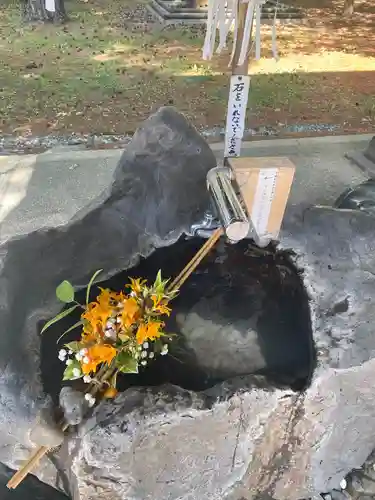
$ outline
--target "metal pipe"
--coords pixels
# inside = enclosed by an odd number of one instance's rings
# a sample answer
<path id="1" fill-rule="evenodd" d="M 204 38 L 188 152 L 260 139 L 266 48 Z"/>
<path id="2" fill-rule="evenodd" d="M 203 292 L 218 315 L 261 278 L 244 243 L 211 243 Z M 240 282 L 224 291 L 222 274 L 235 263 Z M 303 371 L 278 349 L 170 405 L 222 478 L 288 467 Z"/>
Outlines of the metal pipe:
<path id="1" fill-rule="evenodd" d="M 220 223 L 214 216 L 211 212 L 207 211 L 206 210 L 203 220 L 199 222 L 192 225 L 190 229 L 190 235 L 194 237 L 194 236 L 198 236 L 204 238 L 209 238 L 216 229 L 220 228 Z"/>
<path id="2" fill-rule="evenodd" d="M 215 167 L 208 172 L 207 177 L 207 186 L 211 196 L 213 203 L 226 234 L 229 240 L 233 242 L 237 242 L 243 239 L 249 234 L 250 228 L 250 224 L 249 219 L 240 201 L 239 193 L 237 196 L 232 183 L 232 174 L 230 169 L 226 167 Z"/>

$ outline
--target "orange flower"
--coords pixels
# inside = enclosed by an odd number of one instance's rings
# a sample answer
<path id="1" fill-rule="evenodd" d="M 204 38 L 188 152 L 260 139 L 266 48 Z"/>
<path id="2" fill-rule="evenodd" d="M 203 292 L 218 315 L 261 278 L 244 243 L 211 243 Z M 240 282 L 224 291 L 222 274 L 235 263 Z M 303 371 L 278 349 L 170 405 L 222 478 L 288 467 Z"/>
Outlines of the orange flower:
<path id="1" fill-rule="evenodd" d="M 87 344 L 89 344 L 97 341 L 97 335 L 94 334 L 91 328 L 91 325 L 84 325 L 83 327 L 83 331 L 81 337 L 81 339 L 82 343 Z"/>
<path id="2" fill-rule="evenodd" d="M 86 320 L 86 324 L 83 329 L 84 333 L 90 337 L 101 335 L 103 335 L 103 331 L 112 311 L 113 307 L 121 300 L 123 300 L 124 296 L 122 292 L 119 293 L 113 292 L 108 289 L 101 289 L 101 292 L 97 298 L 97 300 L 88 304 L 86 311 L 82 314 L 82 318 Z"/>
<path id="3" fill-rule="evenodd" d="M 137 343 L 140 345 L 144 343 L 147 339 L 147 325 L 143 323 L 141 323 L 138 328 L 136 335 Z"/>
<path id="4" fill-rule="evenodd" d="M 97 298 L 97 303 L 101 305 L 104 308 L 109 308 L 113 299 L 114 292 L 112 292 L 108 289 L 106 289 L 100 288 L 101 291 Z"/>
<path id="5" fill-rule="evenodd" d="M 163 298 L 152 294 L 151 298 L 153 302 L 153 311 L 159 314 L 164 314 L 168 316 L 170 316 L 171 310 L 166 304 L 167 303 L 163 302 Z"/>
<path id="6" fill-rule="evenodd" d="M 133 297 L 129 297 L 131 298 L 126 299 L 124 303 L 122 314 L 122 323 L 125 328 L 129 328 L 134 322 L 135 321 L 140 309 L 138 304 L 135 298 Z"/>
<path id="7" fill-rule="evenodd" d="M 147 330 L 148 338 L 151 340 L 153 340 L 160 337 L 162 332 L 160 330 L 164 324 L 163 322 L 158 322 L 154 321 L 156 322 L 149 322 L 147 326 L 148 326 Z"/>
<path id="8" fill-rule="evenodd" d="M 82 362 L 82 371 L 84 375 L 91 374 L 89 373 L 95 372 L 99 364 L 104 363 L 110 364 L 117 352 L 115 348 L 109 345 L 102 344 L 98 344 L 89 348 L 86 356 L 88 359 L 88 363 Z"/>
<path id="9" fill-rule="evenodd" d="M 109 305 L 102 305 L 97 302 L 93 302 L 88 304 L 87 308 L 84 314 L 82 314 L 82 318 L 86 320 L 90 324 L 85 327 L 85 332 L 90 333 L 96 335 L 103 335 L 103 330 L 110 315 L 111 309 Z"/>
<path id="10" fill-rule="evenodd" d="M 152 321 L 148 323 L 141 323 L 138 328 L 136 336 L 138 345 L 142 344 L 147 340 L 154 340 L 160 337 L 162 333 L 161 331 L 162 325 L 163 327 L 165 323 L 161 322 Z"/>

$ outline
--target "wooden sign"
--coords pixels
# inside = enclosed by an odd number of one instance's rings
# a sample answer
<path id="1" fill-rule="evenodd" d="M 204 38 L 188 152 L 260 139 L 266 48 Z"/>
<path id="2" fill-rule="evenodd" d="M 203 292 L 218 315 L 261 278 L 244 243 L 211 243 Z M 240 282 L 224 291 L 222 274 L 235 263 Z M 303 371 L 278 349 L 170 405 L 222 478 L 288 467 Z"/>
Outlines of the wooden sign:
<path id="1" fill-rule="evenodd" d="M 225 138 L 225 146 L 224 157 L 234 157 L 239 156 L 241 149 L 241 144 L 245 127 L 245 120 L 250 82 L 250 76 L 238 75 L 232 75 L 230 83 L 230 88 L 226 123 Z"/>
<path id="2" fill-rule="evenodd" d="M 281 157 L 273 157 L 251 158 L 241 157 L 243 158 L 229 158 L 228 163 L 233 171 L 254 230 L 256 233 L 256 242 L 261 246 L 267 245 L 272 240 L 276 240 L 278 237 L 294 177 L 295 167 L 291 161 L 287 158 Z"/>

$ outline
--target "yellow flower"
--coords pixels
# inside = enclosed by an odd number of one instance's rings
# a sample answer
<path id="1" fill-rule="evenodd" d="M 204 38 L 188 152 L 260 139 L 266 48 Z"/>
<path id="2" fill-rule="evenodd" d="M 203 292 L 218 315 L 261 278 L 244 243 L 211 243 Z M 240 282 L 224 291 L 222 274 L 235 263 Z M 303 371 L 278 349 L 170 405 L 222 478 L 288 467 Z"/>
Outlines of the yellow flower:
<path id="1" fill-rule="evenodd" d="M 122 320 L 122 324 L 124 328 L 129 328 L 136 320 L 140 311 L 140 308 L 135 298 L 134 297 L 130 297 L 124 301 L 124 304 L 123 309 L 121 314 Z"/>
<path id="2" fill-rule="evenodd" d="M 98 344 L 89 348 L 87 353 L 85 357 L 89 360 L 87 363 L 82 362 L 82 372 L 86 375 L 96 371 L 99 364 L 105 363 L 110 364 L 117 352 L 115 348 L 109 345 L 103 344 Z"/>
<path id="3" fill-rule="evenodd" d="M 131 283 L 130 286 L 131 290 L 138 295 L 141 294 L 142 290 L 142 286 L 143 288 L 147 280 L 142 280 L 139 278 L 136 279 L 130 278 Z"/>
<path id="4" fill-rule="evenodd" d="M 137 342 L 140 346 L 142 344 L 147 340 L 154 340 L 160 337 L 162 333 L 161 329 L 164 325 L 164 322 L 151 321 L 147 323 L 141 323 L 138 328 L 136 336 Z"/>
<path id="5" fill-rule="evenodd" d="M 163 302 L 163 297 L 152 295 L 151 297 L 153 304 L 153 311 L 157 313 L 158 314 L 164 314 L 168 316 L 170 316 L 171 310 L 166 304 L 165 298 Z"/>

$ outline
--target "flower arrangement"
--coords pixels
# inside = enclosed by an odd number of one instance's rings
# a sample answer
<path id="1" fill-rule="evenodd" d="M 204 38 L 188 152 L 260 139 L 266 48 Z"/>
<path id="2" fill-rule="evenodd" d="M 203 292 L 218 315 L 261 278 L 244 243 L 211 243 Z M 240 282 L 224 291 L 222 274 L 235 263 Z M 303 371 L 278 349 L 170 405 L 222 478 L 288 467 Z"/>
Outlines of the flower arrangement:
<path id="1" fill-rule="evenodd" d="M 87 377 L 86 381 L 90 380 L 85 396 L 91 407 L 96 403 L 95 396 L 107 384 L 107 397 L 116 396 L 116 377 L 119 372 L 130 373 L 137 373 L 140 364 L 154 358 L 155 353 L 168 354 L 168 344 L 162 344 L 166 336 L 162 316 L 170 314 L 169 302 L 223 234 L 223 230 L 220 226 L 211 236 L 167 288 L 167 281 L 162 280 L 160 270 L 153 285 L 149 288 L 145 280 L 135 279 L 131 280 L 128 293 L 102 290 L 96 301 L 89 303 L 91 285 L 101 271 L 96 272 L 91 279 L 86 291 L 86 307 L 75 301 L 73 286 L 67 281 L 62 282 L 56 289 L 56 295 L 63 303 L 75 303 L 72 307 L 65 310 L 46 323 L 42 330 L 42 333 L 53 324 L 69 314 L 78 307 L 84 308 L 80 321 L 68 329 L 64 334 L 78 327 L 82 327 L 81 340 L 75 343 L 68 343 L 59 353 L 59 358 L 67 364 L 64 374 L 65 380 Z M 40 446 L 29 459 L 14 475 L 7 484 L 8 489 L 15 489 L 51 449 L 47 446 Z M 60 423 L 63 433 L 70 427 L 63 419 Z"/>
<path id="2" fill-rule="evenodd" d="M 74 380 L 81 379 L 88 384 L 102 383 L 96 377 L 100 368 L 112 369 L 111 376 L 106 382 L 107 388 L 104 393 L 104 397 L 115 397 L 117 377 L 118 373 L 138 373 L 140 366 L 145 366 L 158 355 L 166 355 L 168 351 L 168 341 L 172 340 L 171 335 L 167 335 L 164 330 L 165 324 L 162 318 L 170 315 L 169 302 L 177 295 L 176 291 L 167 289 L 168 280 L 163 280 L 159 271 L 154 283 L 150 286 L 142 279 L 131 279 L 123 291 L 117 292 L 101 288 L 96 300 L 89 302 L 91 286 L 101 270 L 95 273 L 91 279 L 86 292 L 86 304 L 82 305 L 75 301 L 74 287 L 67 281 L 63 281 L 56 289 L 56 296 L 64 303 L 74 305 L 60 313 L 45 324 L 42 333 L 55 323 L 68 315 L 77 308 L 82 308 L 81 319 L 62 334 L 58 341 L 67 333 L 79 327 L 81 328 L 81 338 L 77 341 L 66 343 L 57 356 L 66 366 L 62 380 Z M 86 392 L 85 397 L 90 407 L 97 401 L 91 392 Z"/>

